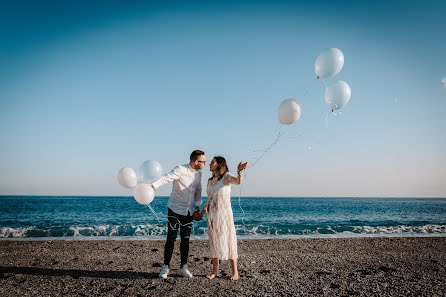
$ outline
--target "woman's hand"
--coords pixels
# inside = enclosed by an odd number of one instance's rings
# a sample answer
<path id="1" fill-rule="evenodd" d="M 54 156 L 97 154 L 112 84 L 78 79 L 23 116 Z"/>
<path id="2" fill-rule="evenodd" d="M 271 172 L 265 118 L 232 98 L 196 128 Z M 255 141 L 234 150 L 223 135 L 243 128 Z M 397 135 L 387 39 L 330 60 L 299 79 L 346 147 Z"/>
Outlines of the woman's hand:
<path id="1" fill-rule="evenodd" d="M 244 170 L 246 169 L 248 163 L 247 162 L 243 163 L 241 162 L 243 161 L 241 161 L 238 166 L 237 169 L 238 174 L 239 174 Z"/>
<path id="2" fill-rule="evenodd" d="M 199 210 L 195 210 L 195 212 L 193 214 L 193 220 L 197 221 L 201 220 L 200 215 L 200 214 Z"/>
<path id="3" fill-rule="evenodd" d="M 202 208 L 204 209 L 199 213 L 199 220 L 203 220 L 202 219 L 206 211 L 206 208 Z"/>

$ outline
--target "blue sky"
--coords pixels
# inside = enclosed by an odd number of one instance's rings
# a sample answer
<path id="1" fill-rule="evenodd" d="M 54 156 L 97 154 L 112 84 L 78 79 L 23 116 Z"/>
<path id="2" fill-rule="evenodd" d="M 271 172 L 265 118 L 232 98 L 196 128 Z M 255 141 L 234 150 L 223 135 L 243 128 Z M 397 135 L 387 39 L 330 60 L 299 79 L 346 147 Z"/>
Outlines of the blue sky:
<path id="1" fill-rule="evenodd" d="M 250 169 L 241 196 L 311 196 L 446 197 L 446 118 L 446 42 L 444 13 L 446 5 L 445 1 L 315 1 L 302 3 L 294 1 L 161 1 L 124 3 L 117 1 L 16 1 L 1 5 L 0 14 L 0 194 L 61 195 L 132 195 L 132 191 L 118 186 L 116 175 L 120 167 L 138 168 L 144 160 L 158 160 L 166 172 L 176 165 L 187 162 L 190 152 L 197 148 L 205 151 L 209 160 L 215 155 L 225 156 L 233 172 L 240 160 L 251 161 L 275 139 L 280 126 L 277 119 L 277 109 L 281 101 L 290 97 L 300 100 L 303 106 L 302 118 L 290 127 L 277 145 L 255 166 Z M 314 63 L 321 50 L 329 47 L 341 48 L 345 57 L 344 68 L 337 76 L 327 79 L 327 83 L 342 79 L 349 83 L 352 90 L 350 102 L 324 126 L 328 109 L 324 101 L 324 84 L 315 80 Z M 157 194 L 168 195 L 171 187 L 166 185 Z M 233 187 L 234 195 L 240 195 L 240 187 Z M 206 168 L 203 183 L 210 176 Z M 311 85 L 310 93 L 301 98 Z"/>

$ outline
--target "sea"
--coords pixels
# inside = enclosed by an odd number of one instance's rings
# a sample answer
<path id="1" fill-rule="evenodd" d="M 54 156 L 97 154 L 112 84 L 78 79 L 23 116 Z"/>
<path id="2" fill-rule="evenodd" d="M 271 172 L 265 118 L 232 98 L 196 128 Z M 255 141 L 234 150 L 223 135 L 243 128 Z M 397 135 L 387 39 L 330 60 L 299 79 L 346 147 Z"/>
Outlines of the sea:
<path id="1" fill-rule="evenodd" d="M 446 236 L 446 198 L 341 198 L 232 197 L 231 200 L 238 239 L 266 238 L 389 237 Z M 168 197 L 156 197 L 149 207 L 139 204 L 131 197 L 43 196 L 0 196 L 0 240 L 164 240 L 167 233 L 167 207 Z M 191 239 L 206 239 L 208 233 L 205 219 L 193 224 Z M 204 196 L 202 207 L 206 200 Z"/>

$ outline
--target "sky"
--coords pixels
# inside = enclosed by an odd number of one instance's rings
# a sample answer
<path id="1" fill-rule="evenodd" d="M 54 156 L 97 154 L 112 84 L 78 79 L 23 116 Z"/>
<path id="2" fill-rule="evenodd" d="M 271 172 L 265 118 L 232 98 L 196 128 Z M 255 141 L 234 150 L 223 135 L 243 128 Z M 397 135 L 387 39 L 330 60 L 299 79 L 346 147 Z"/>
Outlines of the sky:
<path id="1" fill-rule="evenodd" d="M 166 174 L 176 165 L 188 163 L 191 150 L 204 149 L 209 162 L 214 156 L 225 156 L 233 173 L 240 161 L 253 162 L 276 138 L 279 131 L 286 131 L 277 144 L 247 171 L 243 187 L 233 186 L 233 196 L 320 197 L 446 197 L 446 34 L 445 1 L 113 1 L 44 1 L 1 1 L 0 11 L 0 195 L 103 195 L 132 196 L 132 190 L 121 187 L 116 179 L 119 168 L 130 167 L 136 170 L 146 160 L 160 161 Z M 345 63 L 339 74 L 324 81 L 317 80 L 314 68 L 315 59 L 326 48 L 338 48 L 344 53 Z M 353 95 L 347 105 L 326 120 L 329 110 L 324 100 L 325 85 L 342 79 L 350 85 Z M 281 128 L 277 118 L 278 105 L 287 98 L 295 98 L 302 103 L 302 116 L 295 124 Z M 171 185 L 159 189 L 156 195 L 169 195 Z M 210 174 L 207 166 L 203 173 L 203 189 Z"/>

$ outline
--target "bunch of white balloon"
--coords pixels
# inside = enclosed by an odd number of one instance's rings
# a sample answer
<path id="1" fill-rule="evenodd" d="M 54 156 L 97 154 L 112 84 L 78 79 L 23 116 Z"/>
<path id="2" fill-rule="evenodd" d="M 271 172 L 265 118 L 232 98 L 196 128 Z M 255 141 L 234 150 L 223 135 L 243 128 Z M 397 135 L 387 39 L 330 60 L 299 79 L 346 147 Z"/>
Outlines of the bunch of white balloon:
<path id="1" fill-rule="evenodd" d="M 315 65 L 315 71 L 318 79 L 332 77 L 340 72 L 344 64 L 344 55 L 338 48 L 328 48 L 322 51 L 316 60 Z M 325 101 L 332 112 L 335 110 L 339 109 L 346 105 L 350 99 L 351 95 L 351 90 L 348 84 L 345 81 L 339 80 L 329 85 L 326 85 L 325 96 Z M 302 111 L 302 105 L 297 99 L 290 98 L 283 101 L 280 105 L 278 111 L 278 119 L 281 124 L 290 125 L 300 119 Z"/>
<path id="2" fill-rule="evenodd" d="M 343 52 L 336 48 L 328 48 L 323 51 L 318 57 L 315 63 L 315 71 L 318 77 L 319 78 L 328 78 L 338 74 L 341 70 L 344 64 L 344 57 Z M 341 80 L 337 80 L 337 81 L 327 86 L 325 92 L 325 102 L 329 107 L 331 111 L 339 109 L 346 105 L 350 99 L 351 95 L 351 91 L 350 87 L 346 82 Z"/>
<path id="3" fill-rule="evenodd" d="M 160 163 L 156 161 L 150 160 L 143 162 L 139 169 L 137 177 L 135 172 L 132 168 L 124 167 L 119 170 L 117 178 L 120 185 L 126 188 L 134 188 L 134 197 L 136 201 L 140 204 L 145 205 L 149 205 L 153 201 L 155 194 L 154 190 L 152 188 L 149 184 L 155 181 L 161 177 L 162 173 L 162 167 Z"/>
<path id="4" fill-rule="evenodd" d="M 248 169 L 256 165 L 263 157 L 267 153 L 277 144 L 286 131 L 282 131 L 282 125 L 291 125 L 300 119 L 302 111 L 302 104 L 297 100 L 292 98 L 288 98 L 281 103 L 278 109 L 278 118 L 281 125 L 280 130 L 275 140 L 265 149 L 260 151 L 262 153 L 255 158 L 247 168 Z M 344 64 L 344 55 L 338 48 L 328 48 L 321 52 L 315 63 L 315 71 L 318 79 L 332 77 L 340 72 Z M 339 80 L 334 83 L 326 86 L 325 95 L 325 101 L 332 112 L 343 107 L 350 100 L 351 94 L 351 90 L 348 84 L 341 80 Z M 241 198 L 244 182 L 240 188 L 239 201 L 239 206 L 244 215 L 245 213 L 241 206 L 240 199 Z M 306 95 L 309 90 L 307 90 L 302 98 Z M 245 179 L 247 175 L 245 171 L 244 175 Z M 328 114 L 325 122 L 327 123 Z M 243 224 L 244 224 L 243 216 L 242 218 Z"/>

